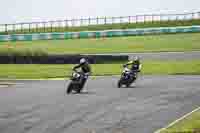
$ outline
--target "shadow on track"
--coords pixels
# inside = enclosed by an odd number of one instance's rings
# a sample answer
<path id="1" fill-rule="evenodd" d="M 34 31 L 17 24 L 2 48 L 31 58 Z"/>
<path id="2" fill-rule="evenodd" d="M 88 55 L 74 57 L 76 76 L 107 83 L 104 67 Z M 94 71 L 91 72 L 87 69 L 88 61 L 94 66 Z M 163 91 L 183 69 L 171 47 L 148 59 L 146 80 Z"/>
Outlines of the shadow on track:
<path id="1" fill-rule="evenodd" d="M 76 93 L 78 92 L 73 92 L 69 94 L 65 94 L 68 95 L 92 95 L 97 93 L 89 91 L 83 91 L 85 92 Z"/>

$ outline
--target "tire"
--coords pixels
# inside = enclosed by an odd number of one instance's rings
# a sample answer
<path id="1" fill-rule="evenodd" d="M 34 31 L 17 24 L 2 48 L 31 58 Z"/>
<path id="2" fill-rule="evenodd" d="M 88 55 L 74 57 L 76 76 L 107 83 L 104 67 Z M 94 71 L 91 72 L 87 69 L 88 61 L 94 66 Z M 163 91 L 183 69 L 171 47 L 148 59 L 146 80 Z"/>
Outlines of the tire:
<path id="1" fill-rule="evenodd" d="M 75 92 L 80 93 L 81 93 L 82 89 L 80 88 Z"/>
<path id="2" fill-rule="evenodd" d="M 130 84 L 126 84 L 126 87 L 129 88 L 130 86 Z"/>
<path id="3" fill-rule="evenodd" d="M 118 88 L 121 88 L 122 84 L 120 79 L 118 82 Z"/>
<path id="4" fill-rule="evenodd" d="M 76 84 L 76 93 L 81 93 L 82 89 L 81 86 L 82 88 L 82 84 L 78 84 L 77 86 Z"/>
<path id="5" fill-rule="evenodd" d="M 82 93 L 81 92 L 83 89 L 86 83 L 87 79 L 83 79 L 81 83 L 78 85 L 76 86 L 79 87 L 76 92 L 78 93 Z"/>
<path id="6" fill-rule="evenodd" d="M 73 87 L 73 83 L 71 82 L 68 86 L 66 93 L 68 94 L 72 92 Z"/>

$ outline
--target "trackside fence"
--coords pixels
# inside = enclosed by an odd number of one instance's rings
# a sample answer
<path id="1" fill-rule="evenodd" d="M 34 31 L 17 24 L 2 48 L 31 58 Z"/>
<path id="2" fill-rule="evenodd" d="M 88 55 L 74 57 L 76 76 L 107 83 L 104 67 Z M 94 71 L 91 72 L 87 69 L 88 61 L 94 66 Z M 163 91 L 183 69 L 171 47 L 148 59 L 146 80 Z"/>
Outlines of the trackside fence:
<path id="1" fill-rule="evenodd" d="M 20 34 L 29 33 L 42 33 L 47 32 L 45 33 L 54 32 L 62 32 L 67 31 L 68 28 L 73 27 L 77 27 L 94 25 L 98 25 L 117 24 L 123 24 L 130 23 L 128 24 L 135 23 L 145 23 L 150 22 L 155 23 L 153 22 L 172 21 L 182 21 L 200 19 L 200 12 L 192 12 L 194 13 L 176 14 L 152 14 L 140 15 L 130 16 L 110 17 L 99 17 L 93 18 L 87 17 L 89 18 L 73 19 L 59 20 L 53 21 L 33 22 L 18 23 L 10 24 L 0 24 L 0 33 L 3 34 L 11 34 L 22 33 Z"/>

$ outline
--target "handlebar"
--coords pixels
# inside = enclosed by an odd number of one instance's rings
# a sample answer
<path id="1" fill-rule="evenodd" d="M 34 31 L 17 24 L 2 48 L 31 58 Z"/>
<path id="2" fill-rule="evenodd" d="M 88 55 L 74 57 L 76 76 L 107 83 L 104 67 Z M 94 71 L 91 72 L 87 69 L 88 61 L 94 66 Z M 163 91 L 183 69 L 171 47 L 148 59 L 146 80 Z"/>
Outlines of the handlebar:
<path id="1" fill-rule="evenodd" d="M 124 68 L 128 66 L 129 65 L 124 64 L 126 65 L 123 65 Z"/>

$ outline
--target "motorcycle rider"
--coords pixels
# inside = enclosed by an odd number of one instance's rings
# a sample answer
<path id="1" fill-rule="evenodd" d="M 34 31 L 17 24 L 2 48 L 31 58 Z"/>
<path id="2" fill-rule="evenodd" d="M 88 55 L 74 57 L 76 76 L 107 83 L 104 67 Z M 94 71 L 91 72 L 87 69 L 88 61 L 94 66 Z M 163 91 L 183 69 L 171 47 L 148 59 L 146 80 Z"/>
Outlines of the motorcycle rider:
<path id="1" fill-rule="evenodd" d="M 132 59 L 134 60 L 131 60 L 127 63 L 122 66 L 126 67 L 130 65 L 131 65 L 131 70 L 130 68 L 131 72 L 140 72 L 141 71 L 142 63 L 141 65 L 140 60 L 138 56 L 136 56 Z"/>
<path id="2" fill-rule="evenodd" d="M 87 80 L 87 78 L 91 72 L 91 68 L 88 61 L 84 58 L 81 58 L 80 61 L 81 62 L 72 69 L 75 71 L 77 70 L 75 69 L 81 68 L 81 71 L 84 77 L 82 80 L 81 88 L 83 88 Z"/>

